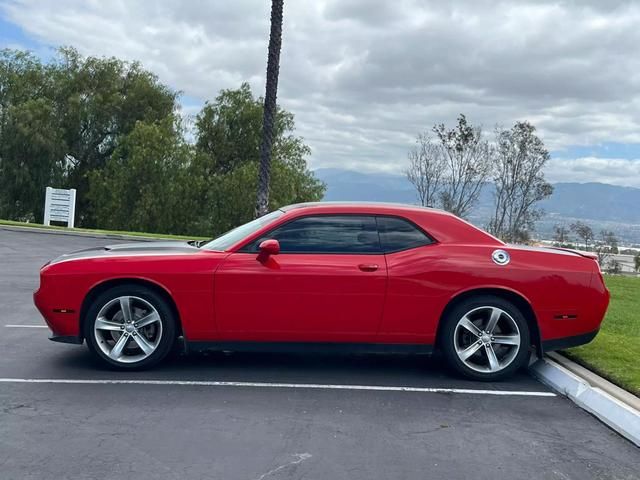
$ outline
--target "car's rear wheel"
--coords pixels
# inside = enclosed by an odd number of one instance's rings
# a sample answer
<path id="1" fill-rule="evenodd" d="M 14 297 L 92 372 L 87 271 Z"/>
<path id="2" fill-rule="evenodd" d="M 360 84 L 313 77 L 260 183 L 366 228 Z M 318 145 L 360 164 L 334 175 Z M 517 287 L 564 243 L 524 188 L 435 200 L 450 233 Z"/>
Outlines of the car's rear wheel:
<path id="1" fill-rule="evenodd" d="M 529 357 L 530 337 L 528 323 L 520 310 L 510 302 L 496 296 L 478 296 L 464 300 L 451 309 L 443 320 L 441 331 L 440 345 L 449 364 L 454 370 L 471 379 L 489 381 L 499 380 L 509 376 L 526 364 Z"/>
<path id="2" fill-rule="evenodd" d="M 88 308 L 84 328 L 84 333 L 89 349 L 103 362 L 108 366 L 120 369 L 141 369 L 151 367 L 165 358 L 174 344 L 176 335 L 175 320 L 172 310 L 164 299 L 154 291 L 143 286 L 135 285 L 121 285 L 108 290 L 99 295 Z"/>

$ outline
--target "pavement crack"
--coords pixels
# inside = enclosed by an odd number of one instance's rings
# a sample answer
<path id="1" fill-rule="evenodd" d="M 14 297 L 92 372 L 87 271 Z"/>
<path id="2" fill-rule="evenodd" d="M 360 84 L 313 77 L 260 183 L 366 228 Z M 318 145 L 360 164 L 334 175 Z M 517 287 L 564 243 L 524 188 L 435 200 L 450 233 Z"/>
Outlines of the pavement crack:
<path id="1" fill-rule="evenodd" d="M 440 431 L 444 429 L 450 428 L 450 426 L 446 424 L 442 424 L 437 427 L 431 429 L 419 431 L 413 431 L 407 432 L 408 434 L 413 435 L 424 435 L 434 433 Z"/>
<path id="2" fill-rule="evenodd" d="M 294 457 L 296 457 L 296 460 L 283 464 L 261 475 L 257 480 L 262 480 L 267 477 L 274 474 L 279 471 L 288 467 L 299 464 L 308 459 L 312 457 L 312 455 L 308 453 L 302 453 L 298 454 L 293 454 Z"/>
<path id="3" fill-rule="evenodd" d="M 18 404 L 14 405 L 10 405 L 3 408 L 2 409 L 2 413 L 7 413 L 7 414 L 17 410 L 26 409 L 31 409 L 33 408 L 29 405 L 25 404 Z"/>

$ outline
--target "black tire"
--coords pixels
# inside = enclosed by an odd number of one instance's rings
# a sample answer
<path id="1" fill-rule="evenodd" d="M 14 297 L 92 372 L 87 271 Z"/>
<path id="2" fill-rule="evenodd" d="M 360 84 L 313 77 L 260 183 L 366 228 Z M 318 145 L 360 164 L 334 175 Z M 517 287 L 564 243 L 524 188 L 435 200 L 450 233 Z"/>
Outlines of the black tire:
<path id="1" fill-rule="evenodd" d="M 449 367 L 457 373 L 469 379 L 484 381 L 495 381 L 502 380 L 511 376 L 519 369 L 527 364 L 530 356 L 531 337 L 528 323 L 521 311 L 512 303 L 500 297 L 488 295 L 471 297 L 458 303 L 445 314 L 440 328 L 439 345 Z M 456 335 L 456 329 L 460 320 L 469 313 L 475 311 L 478 315 L 482 315 L 483 307 L 500 309 L 509 316 L 501 316 L 501 321 L 505 321 L 512 325 L 511 318 L 517 327 L 520 340 L 519 348 L 517 352 L 509 346 L 498 346 L 509 351 L 509 355 L 505 356 L 505 360 L 512 359 L 501 369 L 494 372 L 477 371 L 462 360 L 456 350 Z M 480 359 L 484 355 L 488 364 L 488 355 L 483 345 L 475 355 L 467 360 Z M 478 340 L 478 346 L 482 340 L 462 330 L 458 330 L 458 335 L 466 333 L 472 340 L 469 345 Z M 476 323 L 482 324 L 482 320 Z"/>
<path id="2" fill-rule="evenodd" d="M 109 289 L 97 296 L 87 310 L 83 328 L 83 332 L 89 349 L 101 363 L 112 369 L 123 370 L 138 370 L 147 369 L 159 363 L 170 353 L 176 342 L 176 320 L 173 310 L 164 298 L 153 290 L 142 285 L 130 284 L 124 284 Z M 98 344 L 105 342 L 97 337 L 94 328 L 100 311 L 105 305 L 120 297 L 135 297 L 149 303 L 156 311 L 160 318 L 161 328 L 161 334 L 154 351 L 145 358 L 138 361 L 133 361 L 129 363 L 114 360 L 107 355 Z M 133 344 L 134 350 L 137 345 Z"/>

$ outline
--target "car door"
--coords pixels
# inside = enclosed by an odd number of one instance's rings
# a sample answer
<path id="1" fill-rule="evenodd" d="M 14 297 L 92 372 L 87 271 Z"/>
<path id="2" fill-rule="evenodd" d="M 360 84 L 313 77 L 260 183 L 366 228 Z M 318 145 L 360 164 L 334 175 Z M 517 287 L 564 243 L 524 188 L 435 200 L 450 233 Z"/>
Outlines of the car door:
<path id="1" fill-rule="evenodd" d="M 214 290 L 216 314 L 221 337 L 230 340 L 279 341 L 326 341 L 349 342 L 374 341 L 381 321 L 387 281 L 387 271 L 385 258 L 381 251 L 375 218 L 367 215 L 308 215 L 291 220 L 229 256 L 216 272 Z M 277 239 L 280 245 L 280 253 L 263 258 L 258 256 L 258 246 L 264 239 Z"/>
<path id="2" fill-rule="evenodd" d="M 443 290 L 439 284 L 442 278 L 442 251 L 431 237 L 419 227 L 405 218 L 393 216 L 378 216 L 377 221 L 382 250 L 385 252 L 388 272 L 388 282 L 384 313 L 378 339 L 382 343 L 433 343 L 440 312 L 435 306 L 441 303 Z"/>

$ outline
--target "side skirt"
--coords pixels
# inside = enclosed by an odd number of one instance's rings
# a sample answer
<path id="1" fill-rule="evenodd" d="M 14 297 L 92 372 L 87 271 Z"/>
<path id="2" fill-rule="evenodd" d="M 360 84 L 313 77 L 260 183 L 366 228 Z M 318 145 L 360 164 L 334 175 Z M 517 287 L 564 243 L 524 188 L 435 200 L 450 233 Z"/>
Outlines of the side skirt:
<path id="1" fill-rule="evenodd" d="M 433 345 L 421 344 L 387 344 L 363 343 L 317 342 L 252 342 L 248 341 L 192 342 L 184 341 L 187 352 L 212 350 L 219 351 L 255 352 L 290 353 L 353 353 L 398 354 L 432 354 L 434 350 Z"/>

